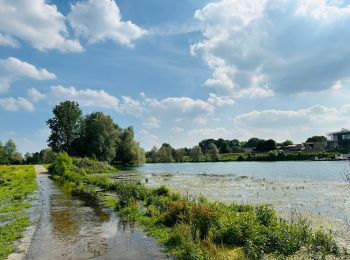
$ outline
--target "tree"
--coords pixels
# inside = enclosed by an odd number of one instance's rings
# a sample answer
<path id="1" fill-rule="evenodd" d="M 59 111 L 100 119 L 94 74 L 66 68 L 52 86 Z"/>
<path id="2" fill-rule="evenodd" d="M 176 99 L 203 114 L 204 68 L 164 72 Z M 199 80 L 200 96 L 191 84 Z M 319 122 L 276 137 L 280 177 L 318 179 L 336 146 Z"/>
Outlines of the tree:
<path id="1" fill-rule="evenodd" d="M 173 157 L 176 163 L 177 162 L 183 162 L 183 158 L 185 154 L 185 150 L 182 148 L 178 149 L 174 149 L 173 153 Z"/>
<path id="2" fill-rule="evenodd" d="M 6 164 L 8 163 L 4 148 L 0 140 L 0 165 L 2 164 Z"/>
<path id="3" fill-rule="evenodd" d="M 201 158 L 203 155 L 202 151 L 200 146 L 195 146 L 191 149 L 190 154 L 190 158 L 191 158 L 193 162 L 198 162 L 202 159 Z"/>
<path id="4" fill-rule="evenodd" d="M 155 146 L 154 145 L 149 153 L 150 162 L 155 163 L 159 162 L 158 161 L 158 148 Z"/>
<path id="5" fill-rule="evenodd" d="M 98 160 L 111 162 L 114 158 L 116 153 L 116 146 L 120 131 L 119 126 L 115 125 L 111 117 L 100 112 L 96 112 L 86 115 L 84 122 L 84 126 L 82 140 L 83 138 L 84 150 L 84 156 L 94 157 L 98 159 Z"/>
<path id="6" fill-rule="evenodd" d="M 264 151 L 272 151 L 277 149 L 277 143 L 272 139 L 268 139 L 270 140 L 265 141 L 264 146 Z"/>
<path id="7" fill-rule="evenodd" d="M 258 143 L 260 139 L 258 138 L 252 137 L 254 138 L 250 138 L 244 145 L 244 148 L 253 148 L 257 147 Z"/>
<path id="8" fill-rule="evenodd" d="M 161 147 L 158 151 L 158 158 L 159 162 L 172 162 L 173 160 L 172 152 L 172 148 L 170 144 L 164 143 L 163 143 Z"/>
<path id="9" fill-rule="evenodd" d="M 5 144 L 3 148 L 5 157 L 6 159 L 6 163 L 13 164 L 21 164 L 23 160 L 22 154 L 17 151 L 16 144 L 12 141 L 14 140 L 9 139 Z"/>
<path id="10" fill-rule="evenodd" d="M 114 159 L 117 163 L 121 163 L 127 165 L 134 165 L 141 164 L 145 162 L 145 155 L 144 151 L 134 139 L 134 132 L 132 127 L 128 127 L 128 128 L 121 130 L 121 132 L 117 141 L 117 146 L 115 159 Z"/>
<path id="11" fill-rule="evenodd" d="M 204 139 L 206 140 L 202 140 L 199 144 L 199 145 L 201 149 L 203 154 L 205 155 L 207 161 L 208 152 L 209 154 L 210 144 L 215 142 L 215 140 L 213 139 Z"/>
<path id="12" fill-rule="evenodd" d="M 305 141 L 308 142 L 327 142 L 327 138 L 324 136 L 314 136 L 309 138 Z"/>
<path id="13" fill-rule="evenodd" d="M 75 139 L 79 137 L 80 128 L 81 124 L 82 113 L 77 102 L 68 101 L 64 101 L 54 107 L 52 112 L 53 112 L 54 117 L 49 119 L 47 122 L 48 125 L 51 130 L 51 133 L 48 140 L 50 146 L 54 152 L 66 151 L 69 155 L 73 153 L 72 145 Z"/>
<path id="14" fill-rule="evenodd" d="M 289 140 L 287 140 L 283 142 L 282 145 L 284 147 L 286 147 L 290 145 L 293 145 L 293 142 Z"/>
<path id="15" fill-rule="evenodd" d="M 40 162 L 44 164 L 48 164 L 54 162 L 54 161 L 56 157 L 56 153 L 52 151 L 52 149 L 51 148 L 47 148 L 40 151 Z"/>
<path id="16" fill-rule="evenodd" d="M 215 162 L 220 160 L 219 153 L 219 151 L 217 147 L 214 143 L 211 143 L 209 149 L 209 153 L 212 161 L 216 161 Z"/>

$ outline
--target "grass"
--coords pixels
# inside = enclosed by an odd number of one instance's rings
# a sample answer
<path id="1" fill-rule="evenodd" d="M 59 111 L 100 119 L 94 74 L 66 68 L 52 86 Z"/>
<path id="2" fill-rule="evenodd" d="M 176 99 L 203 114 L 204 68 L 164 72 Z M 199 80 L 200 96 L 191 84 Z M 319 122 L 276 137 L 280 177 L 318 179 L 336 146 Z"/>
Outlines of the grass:
<path id="1" fill-rule="evenodd" d="M 178 259 L 262 259 L 267 256 L 283 259 L 303 251 L 312 254 L 320 254 L 321 258 L 330 255 L 338 256 L 342 254 L 341 250 L 331 235 L 322 231 L 313 231 L 306 220 L 300 217 L 296 218 L 292 222 L 288 222 L 278 216 L 273 208 L 268 205 L 251 206 L 233 203 L 229 204 L 218 202 L 209 202 L 205 197 L 190 197 L 171 192 L 167 187 L 152 188 L 146 187 L 140 183 L 109 179 L 107 175 L 90 175 L 76 166 L 70 157 L 65 154 L 58 154 L 56 162 L 50 167 L 54 179 L 68 183 L 74 192 L 88 193 L 93 196 L 98 194 L 94 191 L 93 186 L 97 187 L 117 196 L 106 196 L 101 200 L 108 206 L 114 208 L 118 211 L 121 218 L 125 223 L 137 223 L 150 235 L 156 238 L 159 243 L 163 245 L 167 253 Z"/>
<path id="2" fill-rule="evenodd" d="M 30 225 L 28 209 L 31 205 L 30 200 L 30 195 L 34 193 L 37 188 L 35 178 L 35 174 L 33 166 L 0 166 L 0 260 L 4 259 L 15 250 L 13 242 L 21 238 L 26 227 Z"/>

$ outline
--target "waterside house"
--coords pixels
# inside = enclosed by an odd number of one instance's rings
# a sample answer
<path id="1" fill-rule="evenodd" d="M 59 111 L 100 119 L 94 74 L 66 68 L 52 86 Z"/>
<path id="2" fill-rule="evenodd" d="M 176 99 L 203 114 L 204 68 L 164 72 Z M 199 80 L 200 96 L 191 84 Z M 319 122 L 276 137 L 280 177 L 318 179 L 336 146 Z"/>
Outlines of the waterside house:
<path id="1" fill-rule="evenodd" d="M 328 136 L 329 139 L 328 144 L 328 149 L 335 149 L 343 151 L 350 151 L 350 130 L 346 129 L 342 129 L 341 131 L 337 132 L 329 133 Z"/>

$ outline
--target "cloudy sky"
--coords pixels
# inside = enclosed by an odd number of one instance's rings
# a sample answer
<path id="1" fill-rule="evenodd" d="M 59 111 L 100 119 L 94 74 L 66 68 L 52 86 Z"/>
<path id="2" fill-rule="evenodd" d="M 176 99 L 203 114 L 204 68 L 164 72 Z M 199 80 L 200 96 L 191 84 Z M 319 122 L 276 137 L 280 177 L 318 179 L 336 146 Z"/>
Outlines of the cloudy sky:
<path id="1" fill-rule="evenodd" d="M 51 115 L 51 108 L 62 100 L 77 100 L 84 112 L 101 111 L 111 115 L 122 128 L 133 124 L 137 138 L 145 149 L 167 142 L 176 147 L 192 146 L 205 138 L 221 138 L 246 140 L 250 137 L 273 138 L 279 141 L 289 139 L 298 142 L 304 141 L 308 136 L 320 134 L 350 126 L 350 1 L 334 0 L 184 0 L 71 0 L 67 1 L 51 0 L 0 0 L 0 140 L 5 141 L 12 137 L 22 152 L 35 151 L 45 147 L 49 131 L 45 122 Z"/>

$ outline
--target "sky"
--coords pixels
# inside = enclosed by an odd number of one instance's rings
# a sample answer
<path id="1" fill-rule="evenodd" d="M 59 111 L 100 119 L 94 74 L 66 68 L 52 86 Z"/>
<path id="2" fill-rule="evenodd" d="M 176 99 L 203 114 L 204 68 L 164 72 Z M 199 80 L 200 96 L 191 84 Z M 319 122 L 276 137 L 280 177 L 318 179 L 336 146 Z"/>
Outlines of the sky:
<path id="1" fill-rule="evenodd" d="M 120 127 L 134 126 L 136 138 L 146 150 L 166 142 L 175 147 L 192 147 L 204 138 L 217 138 L 246 140 L 251 137 L 272 138 L 278 141 L 289 139 L 297 143 L 305 141 L 309 137 L 350 127 L 350 1 L 332 0 L 184 0 L 64 0 L 0 0 L 0 141 L 13 139 L 21 152 L 34 152 L 45 148 L 50 131 L 46 124 L 47 119 L 52 117 L 52 107 L 65 100 L 78 101 L 84 114 L 99 111 L 109 114 Z"/>

